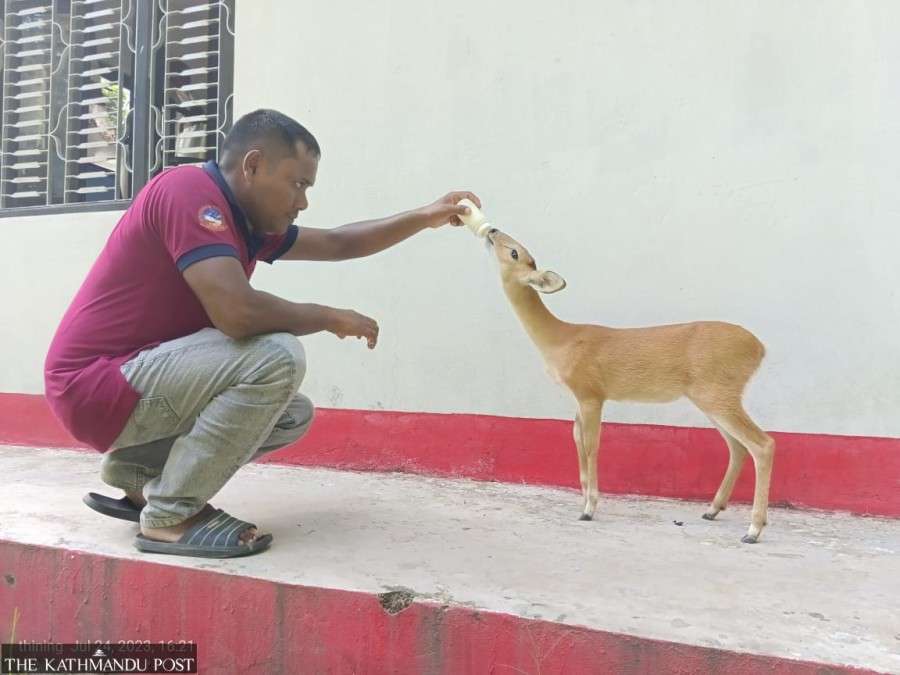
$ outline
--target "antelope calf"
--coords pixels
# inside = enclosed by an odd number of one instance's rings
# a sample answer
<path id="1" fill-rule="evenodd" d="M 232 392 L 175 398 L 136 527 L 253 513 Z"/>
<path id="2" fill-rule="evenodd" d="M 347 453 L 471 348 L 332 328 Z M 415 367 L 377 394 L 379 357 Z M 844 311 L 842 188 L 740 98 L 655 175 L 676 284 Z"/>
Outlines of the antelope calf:
<path id="1" fill-rule="evenodd" d="M 746 384 L 757 369 L 765 353 L 764 345 L 752 334 L 740 326 L 719 322 L 701 322 L 628 329 L 562 322 L 548 310 L 537 293 L 553 293 L 565 288 L 565 280 L 555 272 L 538 270 L 534 258 L 522 245 L 497 229 L 490 229 L 485 241 L 498 261 L 503 288 L 520 321 L 541 354 L 551 376 L 573 393 L 577 403 L 574 430 L 584 504 L 581 520 L 591 520 L 596 510 L 598 495 L 597 459 L 603 405 L 606 400 L 650 402 L 668 402 L 686 396 L 706 415 L 723 436 L 731 455 L 723 480 L 703 518 L 711 520 L 725 508 L 749 451 L 755 466 L 755 488 L 751 522 L 743 543 L 756 543 L 767 520 L 768 494 L 775 446 L 772 438 L 759 428 L 742 408 L 742 395 Z"/>

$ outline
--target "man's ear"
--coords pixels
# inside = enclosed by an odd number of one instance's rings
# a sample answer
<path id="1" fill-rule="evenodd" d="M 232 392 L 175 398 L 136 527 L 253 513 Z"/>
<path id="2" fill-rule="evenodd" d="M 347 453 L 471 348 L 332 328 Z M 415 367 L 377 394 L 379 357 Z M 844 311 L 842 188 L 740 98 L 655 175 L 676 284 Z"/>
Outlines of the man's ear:
<path id="1" fill-rule="evenodd" d="M 535 271 L 528 274 L 526 278 L 526 283 L 539 292 L 548 294 L 557 292 L 566 287 L 566 281 L 558 274 L 549 270 L 543 271 Z"/>
<path id="2" fill-rule="evenodd" d="M 255 148 L 250 150 L 244 155 L 242 163 L 242 169 L 244 174 L 248 179 L 255 175 L 259 169 L 262 159 L 262 153 L 260 149 Z"/>

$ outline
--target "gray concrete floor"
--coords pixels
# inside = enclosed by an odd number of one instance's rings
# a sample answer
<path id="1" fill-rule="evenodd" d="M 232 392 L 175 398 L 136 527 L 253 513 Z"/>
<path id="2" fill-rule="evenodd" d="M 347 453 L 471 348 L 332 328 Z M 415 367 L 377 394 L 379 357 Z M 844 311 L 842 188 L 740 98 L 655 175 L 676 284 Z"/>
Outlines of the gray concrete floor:
<path id="1" fill-rule="evenodd" d="M 140 554 L 131 545 L 138 526 L 98 515 L 80 503 L 84 492 L 105 490 L 98 477 L 99 454 L 0 446 L 0 472 L 6 486 L 0 494 L 0 538 L 263 578 L 281 582 L 378 593 L 404 587 L 427 599 L 626 634 L 745 652 L 855 666 L 900 673 L 900 520 L 860 518 L 842 514 L 771 509 L 768 528 L 757 546 L 739 543 L 749 520 L 749 507 L 733 506 L 712 523 L 699 518 L 705 505 L 674 500 L 602 497 L 595 522 L 579 522 L 580 495 L 567 490 L 389 474 L 367 474 L 263 465 L 246 466 L 214 500 L 214 504 L 275 534 L 274 547 L 259 556 L 217 561 Z"/>

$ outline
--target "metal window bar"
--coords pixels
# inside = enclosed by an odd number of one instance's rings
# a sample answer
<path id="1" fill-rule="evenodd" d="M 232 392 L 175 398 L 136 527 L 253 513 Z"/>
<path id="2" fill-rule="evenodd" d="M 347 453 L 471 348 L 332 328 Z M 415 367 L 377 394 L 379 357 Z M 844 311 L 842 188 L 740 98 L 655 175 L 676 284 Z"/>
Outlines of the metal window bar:
<path id="1" fill-rule="evenodd" d="M 0 157 L 0 207 L 29 206 L 48 203 L 50 175 L 49 133 L 52 105 L 50 74 L 53 62 L 53 3 L 49 0 L 24 0 L 19 2 L 6 2 L 3 7 L 3 114 L 1 118 L 2 150 Z M 34 161 L 20 161 L 25 157 L 30 157 Z"/>
<path id="2" fill-rule="evenodd" d="M 72 74 L 67 85 L 68 107 L 65 138 L 65 202 L 70 203 L 127 198 L 131 196 L 131 179 L 127 143 L 123 143 L 134 92 L 124 80 L 125 72 L 133 70 L 133 57 L 127 39 L 128 22 L 132 13 L 132 3 L 127 0 L 112 2 L 108 0 L 75 0 L 70 17 L 70 63 Z"/>
<path id="3" fill-rule="evenodd" d="M 231 94 L 231 78 L 230 61 L 233 48 L 233 33 L 228 21 L 233 15 L 233 3 L 222 0 L 215 2 L 200 0 L 158 0 L 160 30 L 157 48 L 163 53 L 154 60 L 154 101 L 158 121 L 152 171 L 186 163 L 197 163 L 210 159 L 218 159 L 221 141 L 228 126 L 227 106 L 222 103 Z M 229 62 L 228 81 L 222 82 L 221 72 L 224 62 Z"/>

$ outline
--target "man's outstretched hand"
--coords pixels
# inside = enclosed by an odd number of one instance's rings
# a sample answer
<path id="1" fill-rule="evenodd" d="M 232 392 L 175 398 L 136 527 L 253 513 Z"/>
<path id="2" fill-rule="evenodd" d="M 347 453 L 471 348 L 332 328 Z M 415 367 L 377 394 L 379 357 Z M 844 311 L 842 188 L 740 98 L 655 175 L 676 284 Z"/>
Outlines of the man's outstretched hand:
<path id="1" fill-rule="evenodd" d="M 459 227 L 463 223 L 458 217 L 464 215 L 469 211 L 466 207 L 456 205 L 461 199 L 468 198 L 481 209 L 481 201 L 474 193 L 466 191 L 455 191 L 449 193 L 427 206 L 422 207 L 421 211 L 428 228 L 437 228 L 449 224 Z"/>
<path id="2" fill-rule="evenodd" d="M 332 309 L 331 326 L 327 329 L 339 338 L 352 337 L 362 338 L 366 340 L 369 349 L 374 349 L 377 343 L 379 330 L 378 324 L 375 320 L 351 310 Z"/>

